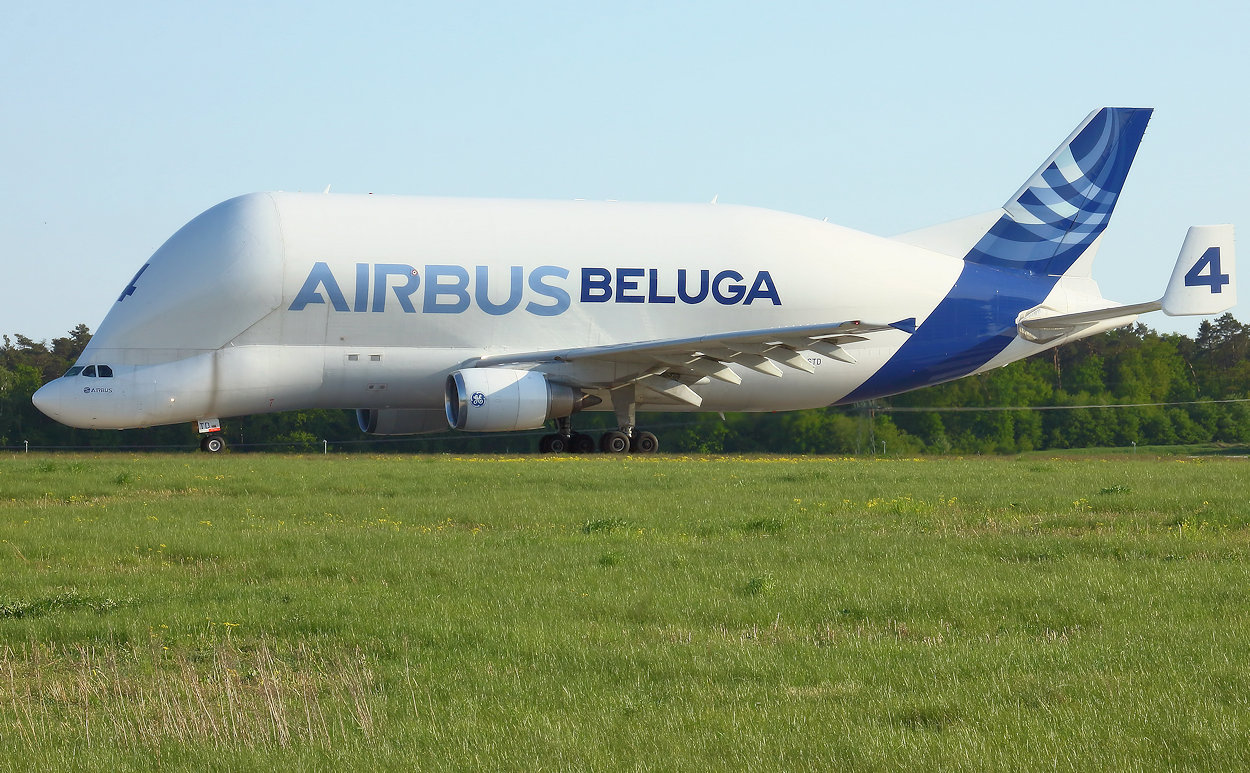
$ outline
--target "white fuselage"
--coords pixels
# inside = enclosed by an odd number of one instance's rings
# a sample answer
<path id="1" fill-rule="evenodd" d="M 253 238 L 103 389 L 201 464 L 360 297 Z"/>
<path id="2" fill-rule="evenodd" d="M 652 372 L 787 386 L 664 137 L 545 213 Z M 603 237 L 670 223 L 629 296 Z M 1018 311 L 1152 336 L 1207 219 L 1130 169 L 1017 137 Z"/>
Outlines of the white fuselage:
<path id="1" fill-rule="evenodd" d="M 114 305 L 77 364 L 110 366 L 111 378 L 76 376 L 53 381 L 40 392 L 40 408 L 64 423 L 80 427 L 125 428 L 303 408 L 442 408 L 447 374 L 483 356 L 626 343 L 845 320 L 925 320 L 952 291 L 966 266 L 956 257 L 798 216 L 742 206 L 488 200 L 265 193 L 231 199 L 190 222 L 155 253 Z M 816 371 L 776 378 L 736 366 L 741 385 L 706 380 L 693 387 L 710 411 L 775 411 L 830 405 L 844 399 L 876 372 L 909 337 L 904 331 L 891 330 L 845 346 L 854 364 L 806 352 Z M 978 329 L 949 331 L 952 355 L 971 335 L 1015 336 L 1016 312 L 971 321 Z M 1052 279 L 1033 301 L 1062 312 L 1097 300 L 1072 295 Z M 992 362 L 997 366 L 1044 348 L 1017 339 Z M 643 404 L 639 410 L 689 410 L 679 404 Z M 562 367 L 554 362 L 542 370 L 559 379 Z"/>

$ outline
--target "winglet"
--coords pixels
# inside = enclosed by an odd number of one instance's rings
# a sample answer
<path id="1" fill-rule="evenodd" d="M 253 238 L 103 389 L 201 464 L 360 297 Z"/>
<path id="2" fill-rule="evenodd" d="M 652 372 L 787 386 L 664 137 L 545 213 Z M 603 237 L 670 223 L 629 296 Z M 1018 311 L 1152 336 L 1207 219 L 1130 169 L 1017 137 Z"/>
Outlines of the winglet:
<path id="1" fill-rule="evenodd" d="M 915 317 L 911 317 L 889 324 L 889 327 L 902 331 L 909 334 L 914 334 L 917 328 L 916 319 Z"/>
<path id="2" fill-rule="evenodd" d="M 1236 289 L 1234 229 L 1232 225 L 1192 226 L 1188 232 L 1164 296 L 1161 300 L 1162 309 L 1168 316 L 1217 314 L 1232 308 L 1237 302 Z"/>

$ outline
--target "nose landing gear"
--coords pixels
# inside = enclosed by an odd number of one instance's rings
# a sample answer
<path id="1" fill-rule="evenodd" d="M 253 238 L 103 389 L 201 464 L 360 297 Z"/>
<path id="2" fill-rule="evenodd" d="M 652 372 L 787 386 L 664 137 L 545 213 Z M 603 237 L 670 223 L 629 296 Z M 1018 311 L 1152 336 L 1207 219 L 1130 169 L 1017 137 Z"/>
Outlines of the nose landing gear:
<path id="1" fill-rule="evenodd" d="M 225 436 L 222 430 L 220 420 L 215 418 L 199 419 L 195 424 L 197 430 L 202 436 L 200 442 L 200 451 L 215 454 L 223 452 L 226 448 Z"/>

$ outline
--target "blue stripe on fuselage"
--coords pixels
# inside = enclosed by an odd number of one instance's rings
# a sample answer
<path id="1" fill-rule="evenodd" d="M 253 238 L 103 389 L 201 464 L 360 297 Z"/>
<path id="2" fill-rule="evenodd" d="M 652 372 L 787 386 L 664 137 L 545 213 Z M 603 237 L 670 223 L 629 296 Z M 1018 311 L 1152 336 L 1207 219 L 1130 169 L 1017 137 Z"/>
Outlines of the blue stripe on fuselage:
<path id="1" fill-rule="evenodd" d="M 837 403 L 848 403 L 882 397 L 959 378 L 976 370 L 1002 351 L 1017 335 L 1016 320 L 1020 313 L 1042 303 L 1060 277 L 965 262 L 963 270 L 949 293 L 918 329 L 877 372 Z"/>

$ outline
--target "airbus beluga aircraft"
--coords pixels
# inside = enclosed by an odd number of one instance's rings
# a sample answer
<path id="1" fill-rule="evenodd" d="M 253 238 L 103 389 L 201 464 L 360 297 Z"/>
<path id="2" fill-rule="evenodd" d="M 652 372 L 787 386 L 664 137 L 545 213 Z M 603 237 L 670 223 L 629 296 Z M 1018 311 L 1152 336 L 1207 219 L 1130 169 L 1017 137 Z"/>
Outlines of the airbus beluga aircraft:
<path id="1" fill-rule="evenodd" d="M 468 199 L 267 193 L 240 196 L 213 207 L 180 229 L 133 275 L 73 368 L 35 393 L 37 408 L 71 427 L 119 429 L 194 421 L 209 452 L 223 449 L 222 417 L 303 409 L 356 409 L 361 430 L 379 435 L 536 429 L 554 421 L 556 431 L 541 438 L 542 451 L 652 452 L 659 446 L 655 435 L 636 426 L 637 411 L 782 411 L 866 401 L 989 370 L 1075 339 L 1131 323 L 1140 313 L 1217 314 L 1235 305 L 1233 226 L 1191 227 L 1162 299 L 1125 306 L 1102 298 L 1089 270 L 1150 116 L 1150 109 L 1104 108 L 1088 116 L 1001 209 L 893 238 L 879 237 L 795 215 L 744 206 Z M 572 429 L 572 416 L 580 410 L 613 411 L 618 427 L 595 439 Z"/>

